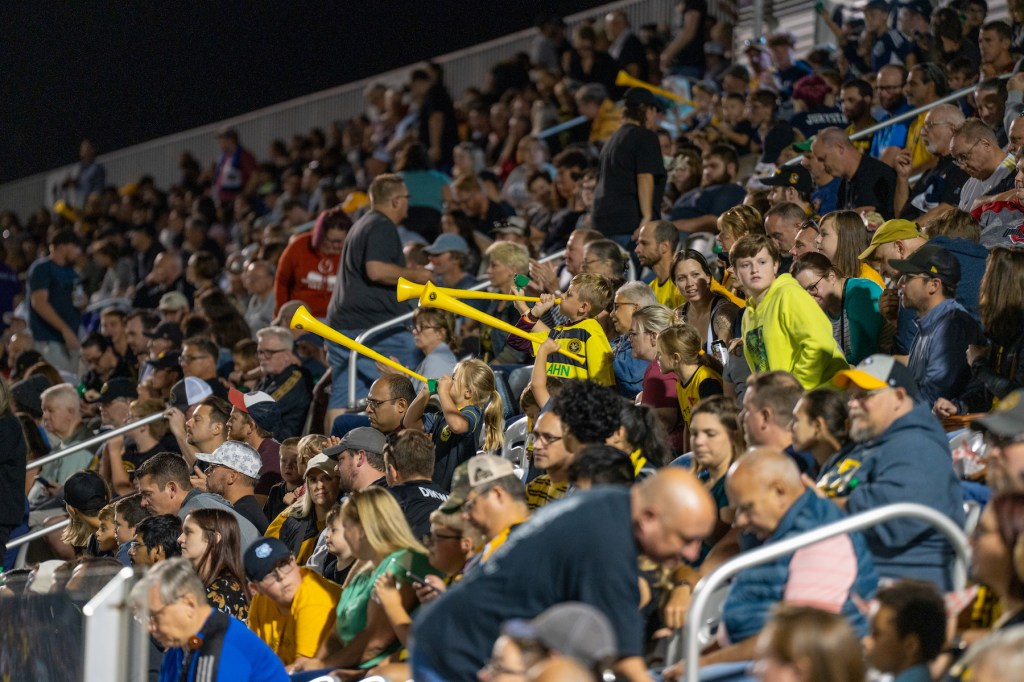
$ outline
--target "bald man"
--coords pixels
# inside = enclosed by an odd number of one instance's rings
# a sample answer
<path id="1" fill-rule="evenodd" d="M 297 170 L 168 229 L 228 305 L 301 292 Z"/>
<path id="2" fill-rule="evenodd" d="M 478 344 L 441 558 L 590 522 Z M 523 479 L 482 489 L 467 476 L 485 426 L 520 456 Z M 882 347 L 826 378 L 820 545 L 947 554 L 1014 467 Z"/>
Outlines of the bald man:
<path id="1" fill-rule="evenodd" d="M 897 181 L 896 172 L 888 165 L 870 156 L 864 154 L 853 145 L 845 131 L 832 127 L 821 130 L 814 139 L 810 151 L 828 174 L 841 178 L 837 199 L 837 208 L 857 211 L 862 213 L 876 211 L 886 220 L 894 218 L 894 192 Z"/>
<path id="2" fill-rule="evenodd" d="M 772 608 L 780 602 L 812 606 L 844 615 L 863 637 L 867 631 L 867 621 L 855 605 L 855 599 L 871 600 L 877 588 L 878 579 L 865 540 L 858 533 L 838 536 L 799 550 L 792 555 L 744 571 L 734 579 L 723 606 L 722 621 L 728 645 L 701 657 L 700 666 L 753 659 L 757 636 L 770 617 Z M 741 533 L 741 548 L 745 550 L 777 542 L 844 518 L 843 513 L 831 501 L 818 496 L 813 488 L 806 487 L 796 465 L 790 457 L 779 450 L 765 447 L 751 449 L 733 464 L 727 476 L 726 487 L 731 507 L 736 511 L 734 525 Z M 674 668 L 665 679 L 679 679 Z"/>
<path id="3" fill-rule="evenodd" d="M 620 658 L 612 668 L 623 680 L 650 680 L 644 661 L 643 620 L 639 612 L 638 561 L 641 553 L 655 561 L 674 565 L 682 559 L 694 560 L 699 555 L 701 540 L 713 530 L 717 516 L 716 505 L 703 486 L 687 470 L 667 468 L 631 488 L 608 486 L 581 492 L 542 508 L 528 521 L 518 526 L 484 566 L 468 573 L 414 621 L 412 660 L 414 680 L 441 680 L 471 679 L 488 660 L 491 645 L 499 635 L 501 622 L 513 618 L 533 618 L 552 605 L 567 601 L 585 602 L 602 612 L 613 625 Z M 489 504 L 482 495 L 475 504 Z"/>

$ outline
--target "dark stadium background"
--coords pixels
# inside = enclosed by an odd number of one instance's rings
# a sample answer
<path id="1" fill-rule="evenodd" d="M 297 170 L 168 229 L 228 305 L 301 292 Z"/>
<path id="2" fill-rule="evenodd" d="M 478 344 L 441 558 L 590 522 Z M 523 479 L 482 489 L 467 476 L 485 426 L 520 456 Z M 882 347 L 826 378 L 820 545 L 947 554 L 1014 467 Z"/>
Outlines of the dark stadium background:
<path id="1" fill-rule="evenodd" d="M 95 138 L 101 153 L 238 114 L 465 47 L 529 27 L 541 10 L 566 15 L 601 4 L 600 0 L 366 0 L 335 2 L 290 1 L 138 2 L 57 2 L 6 2 L 0 20 L 0 183 L 76 161 L 78 142 L 87 135 Z"/>

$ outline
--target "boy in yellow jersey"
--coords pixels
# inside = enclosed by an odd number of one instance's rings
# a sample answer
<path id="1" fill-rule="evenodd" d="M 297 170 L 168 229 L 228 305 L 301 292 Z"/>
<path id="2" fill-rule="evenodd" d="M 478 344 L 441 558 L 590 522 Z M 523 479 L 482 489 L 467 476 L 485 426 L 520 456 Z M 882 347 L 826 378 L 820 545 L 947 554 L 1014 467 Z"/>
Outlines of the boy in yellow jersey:
<path id="1" fill-rule="evenodd" d="M 554 306 L 554 297 L 549 294 L 541 294 L 541 301 L 535 304 L 531 311 L 524 301 L 516 301 L 516 307 L 523 316 L 516 326 L 524 329 L 547 335 L 567 351 L 583 356 L 584 362 L 574 360 L 560 353 L 552 353 L 547 359 L 546 374 L 569 379 L 589 379 L 603 385 L 611 386 L 615 384 L 613 369 L 613 353 L 607 337 L 601 325 L 595 318 L 609 307 L 614 293 L 611 282 L 601 275 L 584 273 L 573 278 L 559 305 L 559 311 L 569 322 L 551 329 L 539 319 Z"/>

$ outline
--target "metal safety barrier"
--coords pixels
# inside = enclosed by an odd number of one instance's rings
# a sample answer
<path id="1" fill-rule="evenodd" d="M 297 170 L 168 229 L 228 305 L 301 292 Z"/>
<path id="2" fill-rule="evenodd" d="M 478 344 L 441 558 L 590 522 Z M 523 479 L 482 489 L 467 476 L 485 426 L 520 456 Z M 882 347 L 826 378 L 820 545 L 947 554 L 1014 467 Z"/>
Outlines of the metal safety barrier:
<path id="1" fill-rule="evenodd" d="M 112 429 L 80 443 L 74 444 L 43 457 L 27 463 L 26 470 L 32 470 L 61 459 L 71 454 L 100 445 L 113 438 L 127 433 L 141 426 L 163 419 L 163 412 L 158 412 L 119 427 Z"/>
<path id="2" fill-rule="evenodd" d="M 54 531 L 61 530 L 70 524 L 70 519 L 65 519 L 57 523 L 32 531 L 26 534 L 10 540 L 6 546 L 8 550 L 16 548 L 48 535 Z M 54 509 L 55 514 L 60 513 L 61 509 Z"/>
<path id="3" fill-rule="evenodd" d="M 929 507 L 913 503 L 898 503 L 863 512 L 790 538 L 745 552 L 725 563 L 710 574 L 702 578 L 694 588 L 685 626 L 680 637 L 674 638 L 665 660 L 670 665 L 681 659 L 680 653 L 684 654 L 686 679 L 695 682 L 699 680 L 699 660 L 700 656 L 699 625 L 704 622 L 712 595 L 728 581 L 744 570 L 791 554 L 797 550 L 835 536 L 862 530 L 898 518 L 913 518 L 928 523 L 944 535 L 952 546 L 957 556 L 953 576 L 953 590 L 962 590 L 966 582 L 970 551 L 967 539 L 960 527 L 945 515 Z M 684 642 L 682 653 L 679 644 L 681 638 Z"/>

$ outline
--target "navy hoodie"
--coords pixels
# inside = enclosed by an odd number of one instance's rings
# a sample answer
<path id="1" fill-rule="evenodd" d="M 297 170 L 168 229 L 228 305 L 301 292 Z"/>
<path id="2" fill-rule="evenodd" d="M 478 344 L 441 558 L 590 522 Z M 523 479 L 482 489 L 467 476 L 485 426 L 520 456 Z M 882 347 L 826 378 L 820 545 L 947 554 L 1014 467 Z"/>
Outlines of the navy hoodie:
<path id="1" fill-rule="evenodd" d="M 976 320 L 980 322 L 979 299 L 981 279 L 985 271 L 986 262 L 989 252 L 985 247 L 978 243 L 966 239 L 937 236 L 930 239 L 929 243 L 944 248 L 952 253 L 958 260 L 961 270 L 961 278 L 956 290 L 956 299 L 967 311 Z"/>
<path id="2" fill-rule="evenodd" d="M 853 514 L 895 503 L 908 502 L 922 504 L 943 513 L 962 528 L 964 520 L 962 487 L 953 470 L 951 453 L 945 432 L 926 404 L 916 403 L 911 411 L 894 422 L 878 437 L 858 444 L 847 456 L 834 464 L 825 476 L 850 474 L 843 466 L 855 468 L 851 476 L 858 481 L 848 496 L 847 512 Z M 912 578 L 931 581 L 944 591 L 952 590 L 951 570 L 955 555 L 946 538 L 923 521 L 901 518 L 863 531 L 880 577 L 888 578 Z"/>

